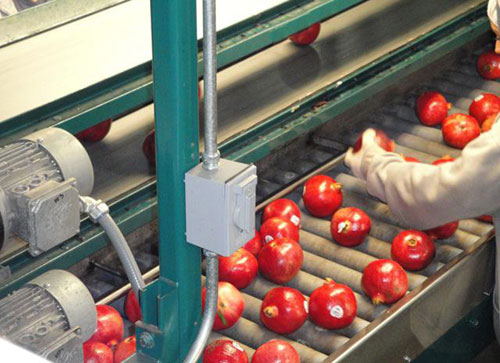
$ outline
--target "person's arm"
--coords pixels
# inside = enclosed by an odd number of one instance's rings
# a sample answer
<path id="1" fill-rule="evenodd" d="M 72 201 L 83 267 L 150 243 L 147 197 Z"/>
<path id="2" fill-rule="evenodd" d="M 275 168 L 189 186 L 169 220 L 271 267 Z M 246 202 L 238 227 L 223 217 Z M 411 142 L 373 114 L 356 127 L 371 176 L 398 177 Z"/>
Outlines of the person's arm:
<path id="1" fill-rule="evenodd" d="M 489 0 L 488 4 L 487 13 L 490 21 L 490 25 L 493 31 L 497 35 L 497 40 L 495 44 L 495 52 L 500 54 L 500 32 L 499 28 L 500 24 L 500 0 Z"/>
<path id="2" fill-rule="evenodd" d="M 418 229 L 428 229 L 455 220 L 474 217 L 484 214 L 488 214 L 500 208 L 500 123 L 496 123 L 492 129 L 468 144 L 464 149 L 461 157 L 452 162 L 444 163 L 437 166 L 419 163 L 407 163 L 397 154 L 383 151 L 377 147 L 369 147 L 358 155 L 349 152 L 345 162 L 352 167 L 355 175 L 367 181 L 367 189 L 370 194 L 388 203 L 392 212 L 406 224 Z"/>

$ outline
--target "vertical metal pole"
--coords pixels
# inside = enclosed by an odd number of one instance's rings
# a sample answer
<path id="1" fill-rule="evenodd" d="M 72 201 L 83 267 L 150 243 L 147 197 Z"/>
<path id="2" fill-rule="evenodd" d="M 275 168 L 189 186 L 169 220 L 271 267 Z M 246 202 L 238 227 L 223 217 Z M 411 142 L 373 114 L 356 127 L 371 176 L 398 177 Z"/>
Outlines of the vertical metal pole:
<path id="1" fill-rule="evenodd" d="M 161 362 L 171 362 L 182 361 L 195 337 L 196 328 L 199 324 L 201 306 L 200 297 L 201 284 L 200 249 L 186 242 L 184 174 L 199 162 L 198 128 L 197 69 L 196 0 L 151 0 L 155 125 L 156 143 L 159 235 L 160 280 L 167 281 L 176 288 L 175 299 L 160 299 L 160 315 L 158 319 L 160 329 L 168 338 L 163 340 L 162 355 Z M 171 310 L 172 304 L 177 306 L 176 317 L 162 316 L 161 312 Z M 161 307 L 168 303 L 169 307 Z"/>

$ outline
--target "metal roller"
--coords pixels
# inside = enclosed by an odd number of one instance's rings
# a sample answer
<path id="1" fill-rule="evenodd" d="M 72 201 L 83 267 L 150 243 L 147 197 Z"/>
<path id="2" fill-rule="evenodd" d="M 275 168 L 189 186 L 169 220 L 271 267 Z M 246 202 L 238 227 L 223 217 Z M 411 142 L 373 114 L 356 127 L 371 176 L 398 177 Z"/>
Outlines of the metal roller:
<path id="1" fill-rule="evenodd" d="M 485 92 L 489 92 L 500 93 L 500 84 L 494 81 L 486 80 L 476 76 L 472 77 L 468 75 L 458 72 L 452 71 L 445 74 L 443 78 L 453 81 L 454 83 L 467 85 L 470 87 L 484 90 Z"/>
<path id="2" fill-rule="evenodd" d="M 420 124 L 414 124 L 410 122 L 393 117 L 384 113 L 379 112 L 374 114 L 374 116 L 370 118 L 370 121 L 375 122 L 378 126 L 378 128 L 386 129 L 390 129 L 395 131 L 406 132 L 416 136 L 418 136 L 430 141 L 441 143 L 443 142 L 442 134 L 440 130 L 438 129 L 427 127 Z M 363 128 L 368 128 L 368 125 Z M 423 152 L 428 155 L 430 154 Z"/>
<path id="3" fill-rule="evenodd" d="M 286 341 L 292 345 L 296 349 L 300 356 L 302 363 L 316 363 L 323 362 L 327 357 L 327 355 L 316 351 L 302 344 L 281 336 L 264 328 L 253 322 L 244 318 L 240 318 L 236 324 L 230 328 L 223 331 L 224 335 L 241 342 L 255 349 L 261 345 L 273 339 L 278 339 Z"/>

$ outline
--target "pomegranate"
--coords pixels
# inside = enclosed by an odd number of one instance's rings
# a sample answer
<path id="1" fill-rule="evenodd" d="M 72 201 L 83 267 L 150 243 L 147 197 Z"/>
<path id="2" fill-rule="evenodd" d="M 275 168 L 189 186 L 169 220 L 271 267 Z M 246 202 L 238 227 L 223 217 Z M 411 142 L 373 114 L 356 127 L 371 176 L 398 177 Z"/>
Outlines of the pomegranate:
<path id="1" fill-rule="evenodd" d="M 375 129 L 375 142 L 383 149 L 387 151 L 392 152 L 395 150 L 395 142 L 391 139 L 382 131 L 378 129 Z M 359 151 L 361 149 L 362 145 L 362 139 L 363 133 L 361 133 L 358 137 L 353 146 L 353 152 L 355 153 Z"/>
<path id="2" fill-rule="evenodd" d="M 309 303 L 309 315 L 312 321 L 319 326 L 326 329 L 340 329 L 346 327 L 351 324 L 356 316 L 357 310 L 357 304 L 354 293 L 348 286 L 342 284 L 338 284 L 331 280 L 327 281 L 325 284 L 317 288 L 311 293 Z"/>
<path id="3" fill-rule="evenodd" d="M 448 110 L 451 109 L 451 104 L 447 102 L 445 98 L 441 93 L 434 91 L 428 91 L 424 92 L 417 98 L 415 106 L 416 113 L 421 123 L 427 126 L 435 126 L 440 124 L 446 118 L 448 114 Z"/>
<path id="4" fill-rule="evenodd" d="M 112 123 L 112 119 L 109 119 L 93 126 L 80 132 L 75 135 L 79 140 L 87 142 L 95 142 L 100 141 L 105 138 L 105 136 L 109 133 Z"/>
<path id="5" fill-rule="evenodd" d="M 480 135 L 481 130 L 477 121 L 471 116 L 465 114 L 457 113 L 449 116 L 442 122 L 442 132 L 444 141 L 449 145 L 456 148 L 462 149 L 471 141 Z"/>
<path id="6" fill-rule="evenodd" d="M 83 363 L 113 363 L 113 353 L 112 349 L 105 344 L 98 342 L 94 342 L 88 341 L 83 344 Z"/>
<path id="7" fill-rule="evenodd" d="M 123 330 L 124 326 L 122 318 L 116 309 L 108 305 L 96 305 L 97 315 L 97 326 L 95 332 L 87 342 L 100 342 L 112 347 L 113 347 L 121 341 L 123 337 Z"/>
<path id="8" fill-rule="evenodd" d="M 425 231 L 431 238 L 436 239 L 445 239 L 451 237 L 455 232 L 458 228 L 459 223 L 458 221 L 454 221 L 454 222 L 447 223 L 441 226 L 436 227 Z"/>
<path id="9" fill-rule="evenodd" d="M 218 301 L 217 312 L 213 326 L 213 330 L 217 331 L 229 328 L 235 324 L 242 314 L 244 307 L 244 300 L 242 295 L 239 290 L 234 287 L 231 283 L 222 281 L 218 283 Z M 205 305 L 206 287 L 202 288 L 202 309 L 204 310 Z"/>
<path id="10" fill-rule="evenodd" d="M 385 259 L 381 259 L 372 262 L 367 265 L 363 272 L 362 279 L 362 288 L 365 294 L 372 299 L 373 304 L 391 304 L 403 297 L 408 289 L 408 279 L 406 273 L 400 265 L 394 261 Z"/>
<path id="11" fill-rule="evenodd" d="M 288 343 L 284 341 L 275 339 L 267 342 L 259 347 L 255 352 L 252 358 L 251 363 L 300 363 L 300 357 L 297 351 Z"/>
<path id="12" fill-rule="evenodd" d="M 434 257 L 436 252 L 434 243 L 430 237 L 426 233 L 416 230 L 406 230 L 399 233 L 393 240 L 391 250 L 391 255 L 392 259 L 400 264 L 405 269 L 414 271 L 416 270 L 420 270 L 428 266 Z"/>
<path id="13" fill-rule="evenodd" d="M 478 219 L 484 222 L 493 223 L 493 219 L 491 215 L 483 215 L 477 218 Z"/>
<path id="14" fill-rule="evenodd" d="M 342 204 L 343 197 L 342 192 L 342 185 L 329 176 L 323 175 L 316 175 L 307 180 L 304 186 L 302 196 L 304 204 L 307 209 L 313 216 L 320 217 L 324 217 L 332 215 L 335 211 L 339 209 Z"/>
<path id="15" fill-rule="evenodd" d="M 279 284 L 287 282 L 294 278 L 301 268 L 303 260 L 303 251 L 299 244 L 290 238 L 279 238 L 263 246 L 258 256 L 259 269 L 262 275 L 269 280 Z"/>
<path id="16" fill-rule="evenodd" d="M 473 101 L 469 107 L 469 114 L 477 120 L 480 126 L 481 126 L 486 119 L 493 114 L 497 114 L 500 110 L 500 98 L 494 94 L 489 93 L 485 93 L 476 97 Z"/>
<path id="17" fill-rule="evenodd" d="M 482 53 L 479 57 L 477 61 L 477 70 L 480 75 L 485 79 L 494 80 L 500 78 L 500 56 L 495 53 L 491 51 L 487 51 L 489 52 Z"/>
<path id="18" fill-rule="evenodd" d="M 153 168 L 156 166 L 155 151 L 155 131 L 153 128 L 153 130 L 149 132 L 147 136 L 145 138 L 142 146 L 143 152 L 147 159 L 149 163 Z"/>
<path id="19" fill-rule="evenodd" d="M 225 281 L 229 282 L 239 289 L 242 289 L 248 286 L 256 276 L 258 272 L 258 263 L 256 257 L 251 253 L 245 249 L 241 248 L 228 257 L 220 256 L 219 259 L 219 277 L 220 281 Z"/>
<path id="20" fill-rule="evenodd" d="M 419 162 L 421 161 L 416 158 L 409 156 L 403 156 L 404 161 L 409 162 Z"/>
<path id="21" fill-rule="evenodd" d="M 347 207 L 338 210 L 333 216 L 331 222 L 331 235 L 336 242 L 344 246 L 350 247 L 358 245 L 363 242 L 370 231 L 371 227 L 371 219 L 361 210 L 354 207 Z"/>
<path id="22" fill-rule="evenodd" d="M 114 363 L 120 363 L 124 361 L 134 353 L 136 352 L 136 339 L 135 334 L 124 339 L 117 347 L 114 353 Z"/>
<path id="23" fill-rule="evenodd" d="M 301 327 L 307 319 L 308 311 L 307 299 L 297 290 L 287 287 L 278 287 L 270 290 L 266 295 L 263 300 L 260 311 L 260 318 L 263 324 L 269 329 L 280 334 L 289 334 L 295 331 Z"/>
<path id="24" fill-rule="evenodd" d="M 204 351 L 202 358 L 202 363 L 249 363 L 247 354 L 240 345 L 233 341 L 226 339 L 220 339 L 214 341 L 207 345 Z"/>
<path id="25" fill-rule="evenodd" d="M 127 318 L 131 323 L 135 323 L 136 321 L 141 320 L 142 316 L 140 306 L 137 298 L 133 290 L 130 290 L 125 300 L 124 305 L 124 311 Z"/>
<path id="26" fill-rule="evenodd" d="M 450 162 L 454 161 L 455 159 L 452 157 L 448 155 L 446 155 L 438 159 L 433 162 L 432 161 L 432 165 L 439 165 L 443 163 Z"/>
<path id="27" fill-rule="evenodd" d="M 482 132 L 485 132 L 490 131 L 497 118 L 499 113 L 494 113 L 496 114 L 492 114 L 486 118 L 486 120 L 482 123 L 481 128 Z"/>
<path id="28" fill-rule="evenodd" d="M 317 38 L 319 34 L 321 26 L 320 23 L 316 23 L 297 33 L 290 36 L 289 39 L 295 44 L 301 46 L 308 45 L 314 42 Z"/>
<path id="29" fill-rule="evenodd" d="M 260 235 L 263 240 L 264 244 L 268 243 L 278 238 L 290 238 L 295 241 L 299 241 L 299 228 L 293 224 L 289 221 L 274 217 L 265 221 L 261 226 L 260 231 Z"/>
<path id="30" fill-rule="evenodd" d="M 253 254 L 253 255 L 257 256 L 262 246 L 262 243 L 260 234 L 256 229 L 255 231 L 255 236 L 244 245 L 243 248 L 247 250 Z"/>
<path id="31" fill-rule="evenodd" d="M 264 210 L 262 217 L 262 221 L 263 223 L 267 220 L 274 217 L 278 218 L 292 222 L 295 226 L 300 227 L 301 217 L 301 213 L 299 207 L 291 200 L 282 198 L 284 199 L 278 199 L 268 204 Z"/>

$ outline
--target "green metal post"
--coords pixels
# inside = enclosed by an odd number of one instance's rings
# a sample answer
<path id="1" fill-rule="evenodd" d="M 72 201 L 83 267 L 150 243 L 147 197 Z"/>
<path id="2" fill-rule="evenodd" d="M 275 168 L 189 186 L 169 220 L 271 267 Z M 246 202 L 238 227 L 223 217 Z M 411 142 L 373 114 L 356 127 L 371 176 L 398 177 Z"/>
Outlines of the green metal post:
<path id="1" fill-rule="evenodd" d="M 182 360 L 195 337 L 199 323 L 201 306 L 200 298 L 201 284 L 200 249 L 186 242 L 184 174 L 199 162 L 198 127 L 197 75 L 196 0 L 151 0 L 152 35 L 153 49 L 154 108 L 155 112 L 159 241 L 160 273 L 157 319 L 162 335 L 162 346 L 159 350 L 161 357 L 160 362 L 176 362 Z"/>

